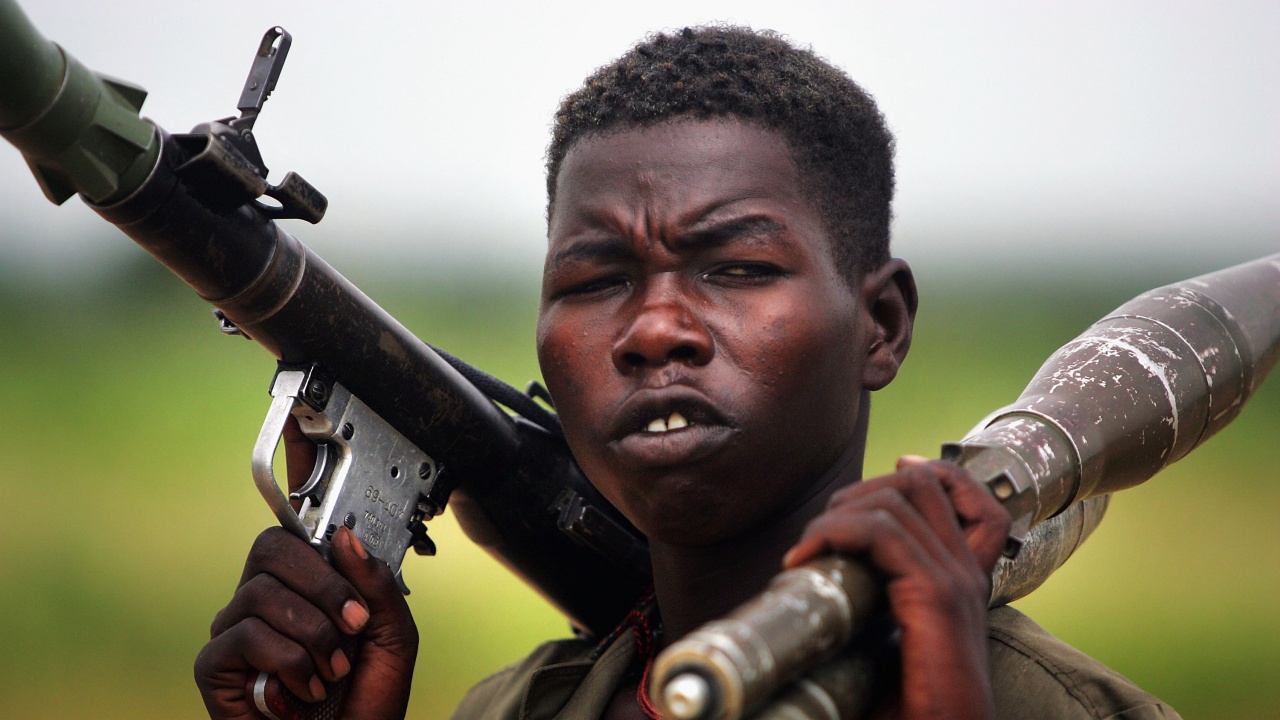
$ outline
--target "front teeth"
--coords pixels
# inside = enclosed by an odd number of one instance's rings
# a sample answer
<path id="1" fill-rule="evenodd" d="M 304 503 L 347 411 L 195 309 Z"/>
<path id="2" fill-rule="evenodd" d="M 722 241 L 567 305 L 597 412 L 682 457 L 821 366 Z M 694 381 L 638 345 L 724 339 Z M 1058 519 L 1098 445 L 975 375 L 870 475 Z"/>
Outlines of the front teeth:
<path id="1" fill-rule="evenodd" d="M 650 422 L 646 428 L 647 431 L 653 433 L 662 433 L 687 427 L 690 424 L 686 418 L 677 412 L 673 412 L 668 418 L 656 418 Z"/>

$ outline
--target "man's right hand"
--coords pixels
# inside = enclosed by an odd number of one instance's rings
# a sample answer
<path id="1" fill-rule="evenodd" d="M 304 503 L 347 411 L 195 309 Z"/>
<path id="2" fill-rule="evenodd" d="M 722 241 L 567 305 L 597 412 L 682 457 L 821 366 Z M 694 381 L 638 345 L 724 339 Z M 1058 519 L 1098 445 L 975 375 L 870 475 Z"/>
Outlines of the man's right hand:
<path id="1" fill-rule="evenodd" d="M 332 538 L 332 567 L 304 541 L 278 526 L 260 533 L 251 550 L 239 585 L 230 603 L 213 619 L 210 639 L 195 661 L 195 677 L 211 719 L 259 719 L 251 690 L 260 670 L 279 678 L 290 691 L 305 701 L 321 700 L 325 691 L 322 685 L 352 675 L 342 717 L 359 719 L 404 718 L 418 643 L 417 630 L 406 602 L 386 563 L 368 555 L 356 535 L 341 527 Z M 285 443 L 291 488 L 302 484 L 314 463 L 314 448 L 292 421 L 286 426 Z M 348 637 L 360 638 L 356 660 L 347 657 Z"/>

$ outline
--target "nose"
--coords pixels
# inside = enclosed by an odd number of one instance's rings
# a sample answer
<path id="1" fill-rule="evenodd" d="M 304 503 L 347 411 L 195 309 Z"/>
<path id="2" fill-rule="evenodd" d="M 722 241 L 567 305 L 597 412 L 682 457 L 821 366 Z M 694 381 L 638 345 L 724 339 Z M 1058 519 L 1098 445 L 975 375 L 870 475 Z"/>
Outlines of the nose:
<path id="1" fill-rule="evenodd" d="M 612 355 L 615 366 L 625 374 L 644 367 L 657 367 L 673 362 L 681 362 L 693 365 L 703 365 L 709 362 L 714 352 L 714 342 L 708 327 L 697 311 L 694 299 L 682 293 L 675 278 L 664 281 L 658 280 L 649 283 L 647 289 L 633 298 L 634 311 L 625 329 L 614 344 Z"/>

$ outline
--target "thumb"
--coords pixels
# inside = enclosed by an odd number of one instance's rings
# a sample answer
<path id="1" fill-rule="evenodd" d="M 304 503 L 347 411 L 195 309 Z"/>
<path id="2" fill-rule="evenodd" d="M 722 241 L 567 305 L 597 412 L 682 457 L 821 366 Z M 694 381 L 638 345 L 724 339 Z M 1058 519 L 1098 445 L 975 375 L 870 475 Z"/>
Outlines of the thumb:
<path id="1" fill-rule="evenodd" d="M 358 591 L 368 607 L 368 620 L 361 633 L 361 643 L 353 666 L 351 692 L 346 702 L 344 718 L 402 717 L 407 706 L 418 645 L 418 633 L 408 606 L 388 565 L 380 559 L 369 554 L 357 536 L 344 526 L 333 535 L 332 556 L 334 566 Z"/>
<path id="2" fill-rule="evenodd" d="M 367 639 L 373 639 L 377 629 L 404 623 L 413 624 L 410 612 L 399 585 L 389 567 L 383 560 L 370 554 L 356 534 L 343 525 L 334 533 L 331 547 L 334 566 L 355 588 L 366 603 L 370 617 L 369 624 L 362 629 Z"/>

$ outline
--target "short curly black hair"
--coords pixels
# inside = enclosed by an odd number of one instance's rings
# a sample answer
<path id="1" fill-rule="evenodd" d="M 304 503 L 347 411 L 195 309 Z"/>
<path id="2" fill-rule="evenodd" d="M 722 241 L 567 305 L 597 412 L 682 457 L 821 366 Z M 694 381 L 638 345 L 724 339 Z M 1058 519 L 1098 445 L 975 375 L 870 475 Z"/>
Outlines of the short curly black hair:
<path id="1" fill-rule="evenodd" d="M 844 73 L 808 50 L 795 47 L 775 32 L 716 25 L 651 35 L 617 60 L 592 73 L 581 88 L 564 98 L 554 118 L 552 139 L 547 152 L 548 220 L 554 209 L 558 176 L 570 147 L 582 138 L 628 128 L 649 126 L 674 119 L 737 118 L 784 134 L 807 191 L 814 199 L 832 238 L 835 261 L 847 278 L 854 280 L 888 260 L 892 196 L 894 191 L 893 138 L 873 98 Z"/>

